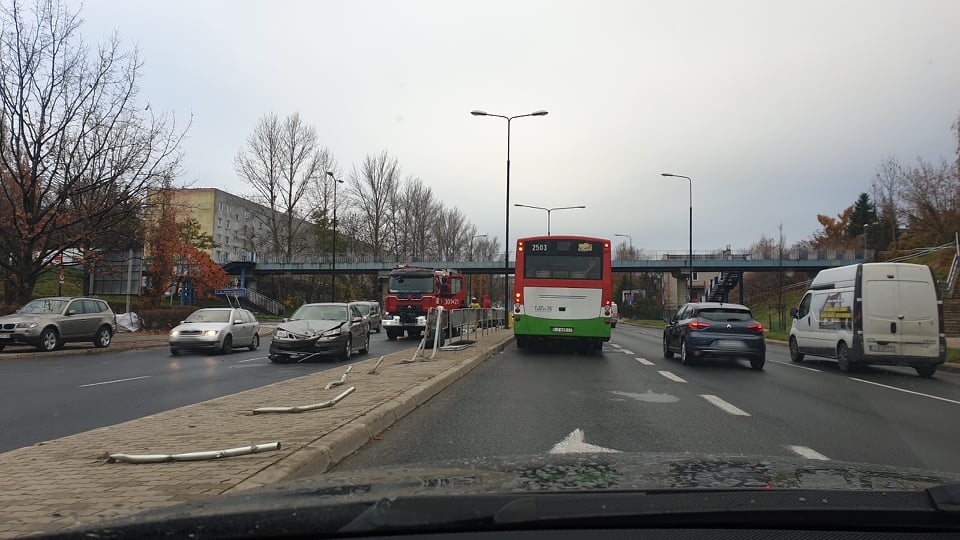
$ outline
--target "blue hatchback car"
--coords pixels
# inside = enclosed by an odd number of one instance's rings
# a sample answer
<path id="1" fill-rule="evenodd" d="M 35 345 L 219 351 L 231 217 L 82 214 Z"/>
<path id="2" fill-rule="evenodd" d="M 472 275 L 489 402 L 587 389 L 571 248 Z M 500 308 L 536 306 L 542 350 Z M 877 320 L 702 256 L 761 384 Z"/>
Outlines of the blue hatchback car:
<path id="1" fill-rule="evenodd" d="M 663 353 L 665 358 L 672 358 L 677 352 L 683 364 L 688 365 L 699 359 L 707 358 L 748 359 L 752 368 L 758 370 L 763 369 L 765 362 L 764 326 L 754 318 L 749 308 L 739 304 L 712 302 L 685 303 L 667 322 L 663 335 Z"/>

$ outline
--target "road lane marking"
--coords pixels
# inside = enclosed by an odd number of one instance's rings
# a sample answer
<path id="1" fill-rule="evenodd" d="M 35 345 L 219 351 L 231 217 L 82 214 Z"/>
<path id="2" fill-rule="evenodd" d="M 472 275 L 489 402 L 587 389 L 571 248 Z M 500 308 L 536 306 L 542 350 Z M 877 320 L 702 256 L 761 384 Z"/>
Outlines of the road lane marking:
<path id="1" fill-rule="evenodd" d="M 635 354 L 635 353 L 629 350 L 625 349 L 622 349 L 619 351 L 625 354 L 631 355 Z"/>
<path id="2" fill-rule="evenodd" d="M 80 388 L 96 386 L 130 381 L 148 378 L 151 376 L 140 376 L 136 377 L 115 380 L 86 384 L 77 386 Z"/>
<path id="3" fill-rule="evenodd" d="M 577 428 L 568 435 L 562 440 L 553 446 L 549 453 L 554 454 L 579 453 L 593 453 L 597 452 L 610 453 L 619 453 L 620 451 L 591 444 L 585 442 L 585 436 L 582 429 Z"/>
<path id="4" fill-rule="evenodd" d="M 812 449 L 808 447 L 803 446 L 787 445 L 786 448 L 791 451 L 805 458 L 813 460 L 820 460 L 829 461 L 829 458 Z"/>
<path id="5" fill-rule="evenodd" d="M 643 365 L 648 366 L 653 366 L 656 365 L 652 362 L 644 358 L 636 357 L 634 359 Z"/>
<path id="6" fill-rule="evenodd" d="M 821 370 L 816 369 L 798 365 L 792 362 L 786 362 L 773 360 L 769 360 L 772 362 L 784 365 L 802 369 L 815 372 L 821 372 Z"/>
<path id="7" fill-rule="evenodd" d="M 251 364 L 247 365 L 239 365 L 229 366 L 230 369 L 244 368 L 263 367 L 269 365 L 267 364 Z"/>
<path id="8" fill-rule="evenodd" d="M 731 415 L 744 416 L 751 416 L 750 414 L 725 401 L 717 396 L 713 395 L 699 395 L 712 404 Z"/>
<path id="9" fill-rule="evenodd" d="M 950 403 L 960 405 L 960 401 L 918 392 L 904 389 L 879 383 L 862 379 L 851 377 L 848 378 L 851 380 L 869 384 L 914 395 L 925 397 Z"/>
<path id="10" fill-rule="evenodd" d="M 666 378 L 675 382 L 682 383 L 686 383 L 687 381 L 669 371 L 659 371 L 657 372 Z"/>
<path id="11" fill-rule="evenodd" d="M 237 363 L 243 363 L 258 360 L 263 360 L 269 358 L 267 357 L 254 357 L 256 358 L 251 358 L 237 361 Z"/>

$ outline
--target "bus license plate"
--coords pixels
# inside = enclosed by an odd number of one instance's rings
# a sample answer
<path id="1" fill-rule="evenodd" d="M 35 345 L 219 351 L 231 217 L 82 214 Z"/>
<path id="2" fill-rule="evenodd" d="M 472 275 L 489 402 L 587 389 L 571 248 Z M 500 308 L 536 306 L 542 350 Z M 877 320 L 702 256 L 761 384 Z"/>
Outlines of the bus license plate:
<path id="1" fill-rule="evenodd" d="M 574 329 L 570 327 L 552 327 L 550 332 L 559 333 L 573 333 Z"/>
<path id="2" fill-rule="evenodd" d="M 870 352 L 880 352 L 889 353 L 896 352 L 896 348 L 895 345 L 887 344 L 883 345 L 875 344 L 870 344 L 868 348 Z"/>

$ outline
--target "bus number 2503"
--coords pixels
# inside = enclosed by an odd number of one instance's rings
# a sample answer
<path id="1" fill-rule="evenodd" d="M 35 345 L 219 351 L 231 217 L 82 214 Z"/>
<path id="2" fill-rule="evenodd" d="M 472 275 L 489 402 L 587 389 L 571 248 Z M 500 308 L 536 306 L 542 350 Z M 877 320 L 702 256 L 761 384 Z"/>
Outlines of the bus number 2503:
<path id="1" fill-rule="evenodd" d="M 545 244 L 531 244 L 531 251 L 547 251 L 548 249 L 548 245 L 544 243 Z"/>

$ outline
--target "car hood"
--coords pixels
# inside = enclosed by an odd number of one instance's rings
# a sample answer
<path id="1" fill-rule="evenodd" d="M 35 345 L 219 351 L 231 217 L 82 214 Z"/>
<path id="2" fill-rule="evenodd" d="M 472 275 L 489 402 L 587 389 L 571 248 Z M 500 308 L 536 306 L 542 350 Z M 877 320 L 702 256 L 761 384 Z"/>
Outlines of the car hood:
<path id="1" fill-rule="evenodd" d="M 164 531 L 180 527 L 196 527 L 199 520 L 216 518 L 219 526 L 227 516 L 241 528 L 259 522 L 297 526 L 297 516 L 336 517 L 339 522 L 318 523 L 314 533 L 330 530 L 351 530 L 343 526 L 369 528 L 442 524 L 444 519 L 481 519 L 482 508 L 493 508 L 490 518 L 499 517 L 507 507 L 544 508 L 566 496 L 569 512 L 630 512 L 639 515 L 654 514 L 684 520 L 684 512 L 775 512 L 829 509 L 845 512 L 850 508 L 882 513 L 902 507 L 904 496 L 925 509 L 959 495 L 960 474 L 852 463 L 738 455 L 705 455 L 638 453 L 594 453 L 467 459 L 408 466 L 325 473 L 314 477 L 150 511 L 96 527 L 98 533 L 148 532 L 151 527 Z M 605 497 L 618 498 L 619 505 L 606 506 Z"/>
<path id="2" fill-rule="evenodd" d="M 14 313 L 3 316 L 0 316 L 0 324 L 14 322 L 28 322 L 33 321 L 50 320 L 48 319 L 62 316 L 59 314 L 28 314 Z"/>
<path id="3" fill-rule="evenodd" d="M 276 329 L 283 330 L 300 335 L 313 336 L 332 329 L 337 328 L 345 324 L 344 321 L 332 320 L 313 320 L 301 319 L 280 323 Z"/>
<path id="4" fill-rule="evenodd" d="M 230 323 L 218 322 L 188 322 L 186 323 L 182 323 L 173 328 L 173 331 L 194 331 L 217 330 L 222 330 L 230 326 Z"/>

